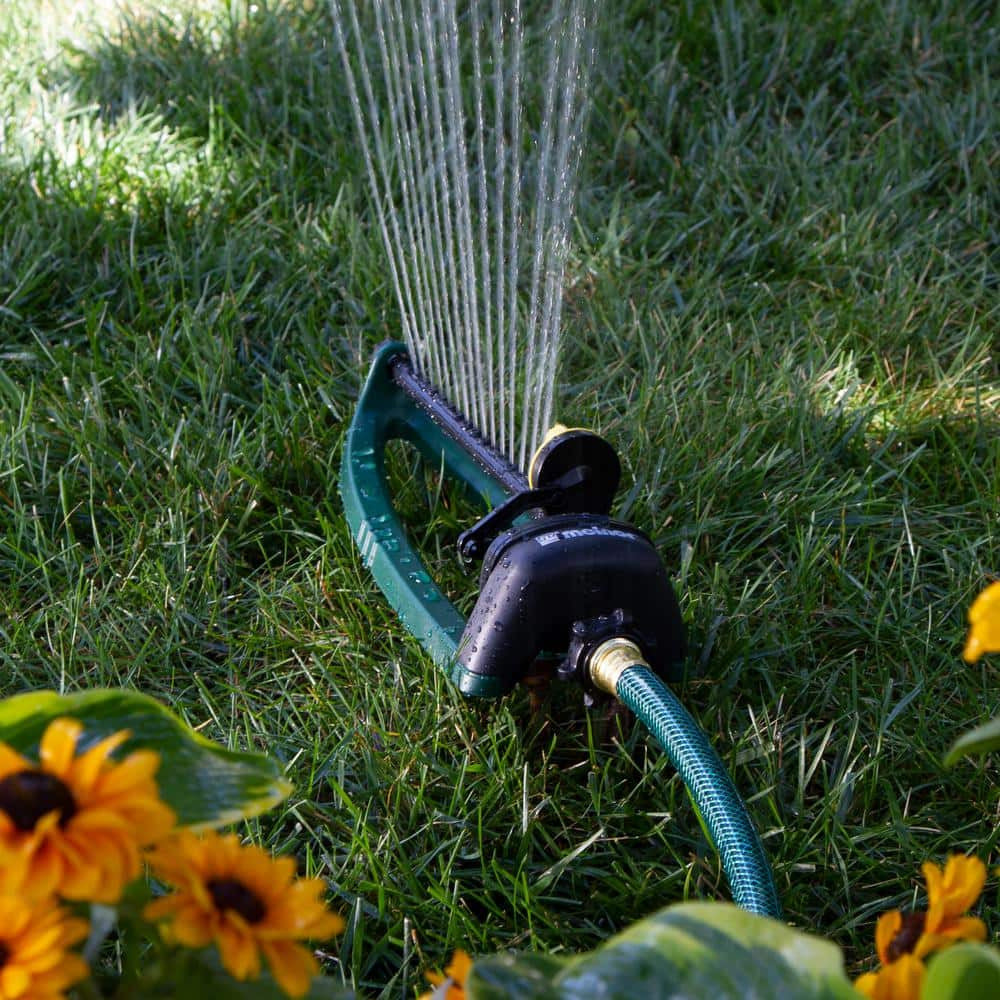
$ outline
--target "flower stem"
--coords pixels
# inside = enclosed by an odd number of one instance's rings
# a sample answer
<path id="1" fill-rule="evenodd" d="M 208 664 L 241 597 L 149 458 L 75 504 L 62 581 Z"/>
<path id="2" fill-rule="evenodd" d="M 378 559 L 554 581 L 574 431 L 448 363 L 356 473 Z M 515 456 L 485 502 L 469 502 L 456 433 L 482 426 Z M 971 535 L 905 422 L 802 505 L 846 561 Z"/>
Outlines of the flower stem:
<path id="1" fill-rule="evenodd" d="M 78 1000 L 105 1000 L 93 977 L 89 977 L 74 985 L 73 992 Z"/>

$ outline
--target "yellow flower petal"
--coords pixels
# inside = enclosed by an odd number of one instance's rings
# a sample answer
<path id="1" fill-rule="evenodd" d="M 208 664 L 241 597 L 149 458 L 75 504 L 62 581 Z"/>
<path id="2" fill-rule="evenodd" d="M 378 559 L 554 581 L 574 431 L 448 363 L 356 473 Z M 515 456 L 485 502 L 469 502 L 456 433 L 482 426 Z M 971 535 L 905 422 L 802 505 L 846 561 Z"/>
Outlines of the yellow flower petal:
<path id="1" fill-rule="evenodd" d="M 154 751 L 138 750 L 131 754 L 117 766 L 99 775 L 97 782 L 101 798 L 109 798 L 127 793 L 153 779 L 160 766 L 160 755 Z"/>
<path id="2" fill-rule="evenodd" d="M 187 947 L 199 948 L 207 946 L 214 940 L 216 932 L 215 922 L 213 915 L 196 906 L 188 905 L 181 905 L 177 910 L 171 925 L 174 936 L 179 943 Z"/>
<path id="3" fill-rule="evenodd" d="M 78 955 L 71 953 L 63 953 L 57 967 L 38 979 L 45 987 L 38 991 L 44 995 L 60 994 L 73 984 L 87 978 L 90 973 L 87 963 Z"/>
<path id="4" fill-rule="evenodd" d="M 458 983 L 463 986 L 470 971 L 472 966 L 472 961 L 469 955 L 463 950 L 459 949 L 454 952 L 451 963 L 446 967 L 445 972 Z"/>
<path id="5" fill-rule="evenodd" d="M 39 751 L 40 761 L 45 771 L 60 776 L 65 773 L 73 760 L 78 739 L 84 727 L 78 720 L 66 717 L 54 720 L 46 729 L 41 739 Z"/>
<path id="6" fill-rule="evenodd" d="M 223 965 L 236 979 L 242 981 L 259 976 L 260 970 L 260 952 L 252 935 L 237 927 L 233 920 L 222 920 L 217 928 L 215 938 Z"/>
<path id="7" fill-rule="evenodd" d="M 24 757 L 5 744 L 0 743 L 0 779 L 12 774 L 25 770 L 30 770 L 33 766 Z"/>
<path id="8" fill-rule="evenodd" d="M 175 894 L 169 894 L 154 899 L 145 905 L 143 909 L 143 919 L 154 922 L 173 915 L 181 905 L 181 898 Z"/>
<path id="9" fill-rule="evenodd" d="M 855 989 L 867 997 L 872 998 L 875 996 L 875 991 L 878 981 L 878 972 L 870 972 L 862 975 L 854 982 Z"/>
<path id="10" fill-rule="evenodd" d="M 319 973 L 319 965 L 312 953 L 300 945 L 286 941 L 268 941 L 261 944 L 267 960 L 270 972 L 282 991 L 292 998 L 303 997 L 308 991 L 313 977 Z"/>
<path id="11" fill-rule="evenodd" d="M 8 884 L 12 888 L 16 885 L 16 890 L 35 899 L 42 899 L 55 895 L 63 880 L 64 868 L 62 856 L 54 845 L 48 842 L 42 842 L 30 857 L 23 858 L 20 865 L 5 872 L 12 878 Z"/>
<path id="12" fill-rule="evenodd" d="M 902 912 L 896 909 L 882 913 L 877 922 L 875 935 L 876 949 L 880 962 L 884 965 L 888 965 L 890 961 L 889 952 L 889 947 L 902 925 L 903 921 Z"/>
<path id="13" fill-rule="evenodd" d="M 977 901 L 985 883 L 987 872 L 985 864 L 976 856 L 952 855 L 948 860 L 943 871 L 932 862 L 925 862 L 922 869 L 927 886 L 930 909 L 939 908 L 944 919 L 956 918 L 967 911 Z M 933 926 L 927 929 L 933 931 Z"/>
<path id="14" fill-rule="evenodd" d="M 0 971 L 0 993 L 5 999 L 16 1000 L 28 991 L 32 977 L 21 964 L 15 965 L 5 965 Z"/>
<path id="15" fill-rule="evenodd" d="M 871 1000 L 920 1000 L 920 992 L 925 974 L 925 967 L 922 961 L 910 954 L 905 954 L 890 965 L 884 966 L 877 971 L 864 974 L 855 981 L 854 986 L 856 990 Z"/>
<path id="16" fill-rule="evenodd" d="M 973 663 L 986 653 L 1000 652 L 1000 581 L 996 581 L 980 593 L 970 608 L 968 615 L 970 629 L 963 655 L 966 662 Z"/>
<path id="17" fill-rule="evenodd" d="M 288 885 L 272 903 L 265 918 L 258 927 L 259 934 L 265 937 L 273 926 L 283 933 L 293 926 L 302 936 L 317 940 L 323 940 L 343 930 L 344 922 L 339 916 L 328 911 L 320 898 L 326 890 L 325 884 L 320 879 L 301 879 Z M 263 885 L 258 887 L 261 894 L 267 895 L 267 886 Z"/>
<path id="18" fill-rule="evenodd" d="M 926 969 L 922 961 L 909 953 L 879 972 L 879 981 L 874 994 L 875 1000 L 920 1000 L 920 993 Z"/>
<path id="19" fill-rule="evenodd" d="M 915 952 L 916 956 L 922 958 L 962 940 L 981 942 L 985 941 L 987 937 L 987 931 L 985 923 L 978 917 L 963 917 L 947 921 L 936 932 L 923 934 Z"/>
<path id="20" fill-rule="evenodd" d="M 4 930 L 4 939 L 8 940 L 18 937 L 28 928 L 32 918 L 32 911 L 24 905 L 19 897 L 14 895 L 1 895 L 0 900 L 0 925 Z"/>
<path id="21" fill-rule="evenodd" d="M 19 952 L 22 962 L 30 964 L 34 967 L 38 961 L 51 958 L 58 962 L 58 957 L 55 953 L 61 948 L 61 927 L 56 924 L 45 927 L 40 927 L 25 944 L 21 946 Z M 38 968 L 43 969 L 49 967 L 42 961 Z"/>
<path id="22" fill-rule="evenodd" d="M 111 735 L 100 741 L 72 762 L 68 775 L 72 780 L 74 787 L 84 794 L 90 791 L 104 769 L 109 763 L 108 759 L 111 753 L 126 741 L 131 735 L 127 729 Z"/>

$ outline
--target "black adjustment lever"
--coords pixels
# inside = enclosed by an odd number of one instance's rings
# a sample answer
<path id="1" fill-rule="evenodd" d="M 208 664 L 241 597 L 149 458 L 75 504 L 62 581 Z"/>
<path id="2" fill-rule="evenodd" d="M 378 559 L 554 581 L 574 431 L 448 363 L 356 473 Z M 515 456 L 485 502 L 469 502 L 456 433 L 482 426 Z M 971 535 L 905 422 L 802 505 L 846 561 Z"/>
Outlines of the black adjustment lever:
<path id="1" fill-rule="evenodd" d="M 470 559 L 482 558 L 491 542 L 501 533 L 510 527 L 517 518 L 533 509 L 554 510 L 561 506 L 564 501 L 564 492 L 555 486 L 541 489 L 530 489 L 516 494 L 484 516 L 473 526 L 460 534 L 458 541 L 459 551 L 463 558 Z"/>
<path id="2" fill-rule="evenodd" d="M 516 493 L 459 536 L 458 545 L 461 556 L 467 559 L 482 558 L 492 541 L 514 524 L 515 520 L 531 510 L 539 510 L 548 515 L 570 513 L 608 515 L 620 478 L 620 465 L 617 455 L 611 445 L 593 432 L 581 429 L 568 430 L 560 427 L 557 433 L 551 433 L 536 452 L 530 464 L 529 489 Z"/>

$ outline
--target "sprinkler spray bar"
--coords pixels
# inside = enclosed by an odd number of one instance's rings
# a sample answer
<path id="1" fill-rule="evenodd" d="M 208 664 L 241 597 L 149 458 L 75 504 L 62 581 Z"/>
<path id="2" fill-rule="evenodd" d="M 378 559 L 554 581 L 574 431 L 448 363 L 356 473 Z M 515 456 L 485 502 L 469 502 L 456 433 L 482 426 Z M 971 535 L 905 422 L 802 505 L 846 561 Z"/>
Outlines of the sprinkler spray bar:
<path id="1" fill-rule="evenodd" d="M 528 489 L 528 482 L 524 475 L 488 443 L 474 426 L 457 412 L 440 392 L 415 372 L 406 353 L 398 353 L 390 358 L 388 368 L 391 379 L 448 437 L 478 463 L 487 474 L 511 494 L 517 494 Z"/>

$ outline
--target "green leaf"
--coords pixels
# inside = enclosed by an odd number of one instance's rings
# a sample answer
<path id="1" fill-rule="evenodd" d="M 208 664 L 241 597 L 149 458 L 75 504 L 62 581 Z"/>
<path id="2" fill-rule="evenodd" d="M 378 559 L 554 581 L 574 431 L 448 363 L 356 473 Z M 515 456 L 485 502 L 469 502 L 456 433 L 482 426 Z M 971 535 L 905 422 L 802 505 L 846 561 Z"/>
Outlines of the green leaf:
<path id="1" fill-rule="evenodd" d="M 179 1000 L 289 1000 L 267 971 L 266 962 L 259 977 L 242 982 L 237 980 L 224 968 L 214 947 L 196 950 L 183 949 L 174 953 L 165 966 L 162 961 L 136 984 L 127 984 L 121 992 L 126 996 L 175 998 Z M 354 1000 L 355 993 L 341 982 L 325 976 L 315 976 L 303 1000 Z"/>
<path id="2" fill-rule="evenodd" d="M 498 1000 L 515 997 L 521 1000 L 557 1000 L 561 995 L 554 981 L 572 959 L 548 955 L 525 953 L 518 955 L 497 955 L 484 959 L 476 959 L 466 985 L 470 1000 Z"/>
<path id="3" fill-rule="evenodd" d="M 37 759 L 38 744 L 47 725 L 58 717 L 69 716 L 80 720 L 86 727 L 80 739 L 78 753 L 111 734 L 127 728 L 132 735 L 116 756 L 141 748 L 156 750 L 162 759 L 156 777 L 161 797 L 176 813 L 180 826 L 217 827 L 259 814 L 275 806 L 287 796 L 291 786 L 283 779 L 279 765 L 265 755 L 229 751 L 202 737 L 150 696 L 118 689 L 97 689 L 77 694 L 63 695 L 48 691 L 18 695 L 0 702 L 0 739 L 27 757 Z"/>
<path id="4" fill-rule="evenodd" d="M 1000 715 L 985 723 L 964 733 L 954 742 L 944 760 L 945 766 L 951 766 L 964 756 L 981 755 L 993 750 L 1000 748 Z"/>
<path id="5" fill-rule="evenodd" d="M 470 1000 L 499 1000 L 515 996 L 522 1000 L 636 1000 L 748 1000 L 752 998 L 793 997 L 800 1000 L 857 1000 L 858 996 L 844 972 L 840 950 L 831 942 L 796 931 L 773 919 L 753 915 L 728 903 L 679 903 L 635 924 L 590 953 L 570 958 L 526 956 L 496 956 L 475 961 L 466 986 Z"/>
<path id="6" fill-rule="evenodd" d="M 1000 995 L 1000 953 L 996 948 L 980 944 L 963 942 L 948 948 L 935 956 L 929 963 L 921 994 L 922 1000 L 992 1000 Z"/>

